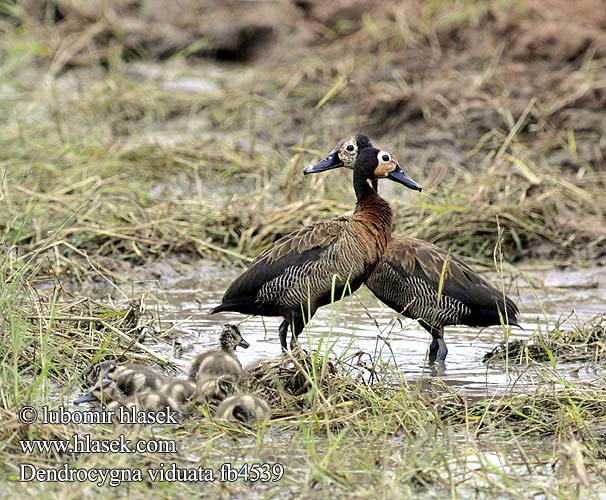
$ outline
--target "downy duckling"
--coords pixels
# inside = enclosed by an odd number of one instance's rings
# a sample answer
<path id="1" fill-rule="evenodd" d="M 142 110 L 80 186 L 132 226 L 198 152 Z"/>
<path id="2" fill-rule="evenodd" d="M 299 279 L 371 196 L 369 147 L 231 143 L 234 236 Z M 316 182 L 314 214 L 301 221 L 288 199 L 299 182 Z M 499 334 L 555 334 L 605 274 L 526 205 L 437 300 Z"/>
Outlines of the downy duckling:
<path id="1" fill-rule="evenodd" d="M 232 324 L 225 324 L 222 329 L 219 339 L 220 343 L 220 349 L 213 349 L 200 354 L 194 359 L 189 372 L 189 379 L 195 381 L 199 381 L 202 376 L 231 376 L 234 380 L 238 379 L 242 372 L 242 366 L 235 354 L 236 347 L 248 348 L 250 344 L 244 340 L 237 326 Z"/>
<path id="2" fill-rule="evenodd" d="M 129 364 L 125 365 L 118 365 L 112 361 L 105 361 L 97 365 L 91 372 L 90 378 L 97 379 L 96 383 L 88 393 L 81 396 L 74 401 L 75 404 L 96 400 L 106 404 L 114 402 L 120 403 L 126 406 L 129 401 L 137 395 L 146 394 L 146 398 L 151 394 L 157 393 L 167 396 L 174 394 L 177 398 L 181 397 L 186 398 L 195 392 L 196 386 L 189 381 L 182 381 L 188 384 L 175 384 L 176 381 L 146 366 Z"/>
<path id="3" fill-rule="evenodd" d="M 74 404 L 78 404 L 95 401 L 99 401 L 106 406 L 112 403 L 125 401 L 128 397 L 121 391 L 115 382 L 107 378 L 102 378 L 96 383 L 90 391 L 80 396 L 73 401 Z"/>
<path id="4" fill-rule="evenodd" d="M 128 408 L 136 407 L 140 410 L 158 412 L 169 408 L 175 412 L 185 415 L 189 413 L 194 405 L 206 403 L 214 397 L 218 397 L 225 388 L 219 383 L 209 383 L 198 387 L 193 381 L 181 379 L 169 380 L 164 384 L 153 389 L 149 387 L 143 389 L 130 395 L 125 395 L 117 382 L 109 378 L 105 378 L 100 381 L 87 393 L 74 400 L 75 404 L 97 400 L 101 402 L 109 409 L 116 409 L 121 406 Z"/>
<path id="5" fill-rule="evenodd" d="M 249 427 L 258 422 L 269 420 L 271 417 L 271 410 L 267 402 L 261 398 L 253 394 L 247 393 L 240 393 L 227 398 L 219 405 L 215 414 L 216 419 L 232 421 L 241 423 Z"/>
<path id="6" fill-rule="evenodd" d="M 235 382 L 221 377 L 209 377 L 197 383 L 190 380 L 182 379 L 171 380 L 166 384 L 155 390 L 148 389 L 133 396 L 135 406 L 145 411 L 160 411 L 168 407 L 176 412 L 186 415 L 190 413 L 194 406 L 203 405 L 214 407 L 236 391 Z"/>
<path id="7" fill-rule="evenodd" d="M 125 396 L 129 397 L 145 391 L 155 391 L 160 389 L 171 382 L 171 378 L 148 367 L 140 365 L 117 365 L 112 362 L 106 362 L 106 364 L 100 368 L 99 376 L 103 379 L 108 379 L 114 381 Z"/>
<path id="8" fill-rule="evenodd" d="M 176 379 L 168 382 L 159 388 L 154 390 L 148 389 L 134 395 L 134 405 L 141 410 L 157 412 L 169 408 L 178 413 L 185 415 L 189 413 L 194 405 L 207 402 L 206 396 L 203 392 L 198 390 L 196 384 L 189 380 Z"/>
<path id="9" fill-rule="evenodd" d="M 173 379 L 166 377 L 159 378 L 149 377 L 148 385 L 138 385 L 136 392 L 124 391 L 123 388 L 132 389 L 133 374 L 129 371 L 120 372 L 116 370 L 111 370 L 87 393 L 74 400 L 75 404 L 98 400 L 110 409 L 120 406 L 130 408 L 134 406 L 144 411 L 160 411 L 168 407 L 177 412 L 185 414 L 190 412 L 192 406 L 199 404 L 211 404 L 215 405 L 234 393 L 236 389 L 236 383 L 227 377 L 206 377 L 197 384 L 191 380 Z M 140 378 L 135 374 L 133 381 L 137 382 Z"/>
<path id="10" fill-rule="evenodd" d="M 204 394 L 207 401 L 215 401 L 220 402 L 232 395 L 237 391 L 237 385 L 233 377 L 229 376 L 218 377 L 210 376 L 212 377 L 205 376 L 196 383 L 199 391 Z"/>

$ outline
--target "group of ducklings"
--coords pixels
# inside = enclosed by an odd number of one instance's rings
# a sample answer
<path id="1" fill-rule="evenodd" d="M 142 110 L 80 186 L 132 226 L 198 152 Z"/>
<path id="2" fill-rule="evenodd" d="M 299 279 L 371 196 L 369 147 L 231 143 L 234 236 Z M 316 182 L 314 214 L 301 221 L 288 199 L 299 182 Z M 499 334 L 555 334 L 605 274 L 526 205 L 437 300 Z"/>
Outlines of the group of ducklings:
<path id="1" fill-rule="evenodd" d="M 244 340 L 237 326 L 226 323 L 223 327 L 219 337 L 220 348 L 206 351 L 196 356 L 190 368 L 187 379 L 179 379 L 165 375 L 145 366 L 128 364 L 119 365 L 111 361 L 106 361 L 97 365 L 92 378 L 97 381 L 90 391 L 75 400 L 75 404 L 91 401 L 99 401 L 111 410 L 121 407 L 157 412 L 168 408 L 181 415 L 188 415 L 197 405 L 205 405 L 209 408 L 216 408 L 214 415 L 215 419 L 228 420 L 250 426 L 257 422 L 268 420 L 271 416 L 271 411 L 267 402 L 254 394 L 240 392 L 239 385 L 244 372 L 242 366 L 235 353 L 236 347 L 249 348 L 249 343 Z"/>

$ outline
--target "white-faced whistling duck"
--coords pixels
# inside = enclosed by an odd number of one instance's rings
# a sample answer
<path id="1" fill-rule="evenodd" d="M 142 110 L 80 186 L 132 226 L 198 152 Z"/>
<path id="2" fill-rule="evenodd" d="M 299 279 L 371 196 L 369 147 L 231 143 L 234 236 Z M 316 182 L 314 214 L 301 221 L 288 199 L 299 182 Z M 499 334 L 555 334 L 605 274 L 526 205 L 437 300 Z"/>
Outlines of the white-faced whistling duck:
<path id="1" fill-rule="evenodd" d="M 234 382 L 238 380 L 242 372 L 242 366 L 235 353 L 236 347 L 248 348 L 250 344 L 244 340 L 237 326 L 230 324 L 224 324 L 219 338 L 220 348 L 207 351 L 200 354 L 194 359 L 189 371 L 189 380 L 198 381 L 204 376 L 229 376 Z"/>
<path id="2" fill-rule="evenodd" d="M 247 393 L 240 393 L 227 398 L 218 407 L 215 414 L 215 419 L 226 420 L 241 423 L 249 427 L 258 422 L 269 420 L 271 417 L 271 410 L 267 402 L 261 398 L 255 395 Z"/>
<path id="3" fill-rule="evenodd" d="M 385 178 L 400 183 L 411 189 L 421 190 L 420 186 L 406 175 L 393 157 L 389 153 L 372 148 L 367 148 L 358 154 L 354 164 L 353 183 L 357 201 L 354 214 L 316 223 L 284 236 L 257 257 L 246 271 L 230 285 L 219 305 L 211 312 L 231 311 L 247 314 L 284 317 L 278 331 L 282 348 L 286 350 L 287 329 L 291 328 L 291 350 L 297 343 L 297 339 L 307 321 L 311 319 L 318 308 L 357 290 L 370 274 L 380 259 L 391 237 L 393 216 L 390 206 L 376 191 L 377 179 Z"/>
<path id="4" fill-rule="evenodd" d="M 429 362 L 444 361 L 448 352 L 443 336 L 445 325 L 465 325 L 475 327 L 498 325 L 502 323 L 517 326 L 518 307 L 511 299 L 489 284 L 462 261 L 434 245 L 422 240 L 393 235 L 380 262 L 366 280 L 366 284 L 373 294 L 389 307 L 409 318 L 418 320 L 422 327 L 431 334 L 432 340 L 429 350 Z M 340 141 L 325 159 L 305 169 L 304 174 L 315 173 L 339 167 L 353 168 L 358 154 L 373 146 L 365 135 L 357 135 Z M 439 295 L 440 281 L 443 274 L 441 297 Z"/>

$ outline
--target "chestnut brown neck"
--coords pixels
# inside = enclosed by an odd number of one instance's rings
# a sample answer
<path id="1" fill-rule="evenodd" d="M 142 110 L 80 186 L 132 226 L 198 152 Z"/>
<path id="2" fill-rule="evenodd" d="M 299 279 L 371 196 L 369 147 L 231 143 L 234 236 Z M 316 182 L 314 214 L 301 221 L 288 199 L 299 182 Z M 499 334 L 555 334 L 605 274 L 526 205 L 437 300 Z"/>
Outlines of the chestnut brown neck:
<path id="1" fill-rule="evenodd" d="M 380 197 L 376 190 L 372 187 L 377 185 L 377 181 L 373 180 L 369 183 L 367 179 L 356 178 L 354 173 L 354 187 L 356 191 L 357 202 L 356 206 L 355 213 L 361 215 L 376 228 L 378 235 L 380 235 L 381 243 L 386 246 L 392 232 L 393 226 L 393 213 L 391 208 L 387 201 Z"/>

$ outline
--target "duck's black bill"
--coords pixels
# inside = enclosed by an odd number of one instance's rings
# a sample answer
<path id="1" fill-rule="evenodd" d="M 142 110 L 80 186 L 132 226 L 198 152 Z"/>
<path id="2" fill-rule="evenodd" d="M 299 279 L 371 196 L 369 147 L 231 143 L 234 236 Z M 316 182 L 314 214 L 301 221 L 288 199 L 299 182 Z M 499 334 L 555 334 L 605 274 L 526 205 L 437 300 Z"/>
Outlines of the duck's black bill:
<path id="1" fill-rule="evenodd" d="M 93 391 L 91 391 L 87 393 L 80 396 L 73 401 L 74 404 L 79 404 L 87 402 L 95 401 L 96 397 L 93 395 Z"/>
<path id="2" fill-rule="evenodd" d="M 98 399 L 94 394 L 95 390 L 102 389 L 100 390 L 106 389 L 109 385 L 113 383 L 109 377 L 107 373 L 104 373 L 102 379 L 97 382 L 89 392 L 80 396 L 73 401 L 74 404 L 78 404 L 88 402 L 95 401 Z"/>
<path id="3" fill-rule="evenodd" d="M 338 150 L 334 148 L 323 160 L 307 167 L 304 171 L 304 175 L 321 172 L 332 169 L 342 167 L 343 165 L 342 161 L 339 159 Z"/>
<path id="4" fill-rule="evenodd" d="M 402 184 L 411 189 L 419 191 L 422 191 L 422 187 L 403 172 L 399 166 L 397 166 L 396 169 L 388 174 L 388 178 L 393 181 Z"/>
<path id="5" fill-rule="evenodd" d="M 246 348 L 250 347 L 250 344 L 246 341 L 243 339 L 239 342 L 238 346 L 243 347 L 241 348 Z"/>

